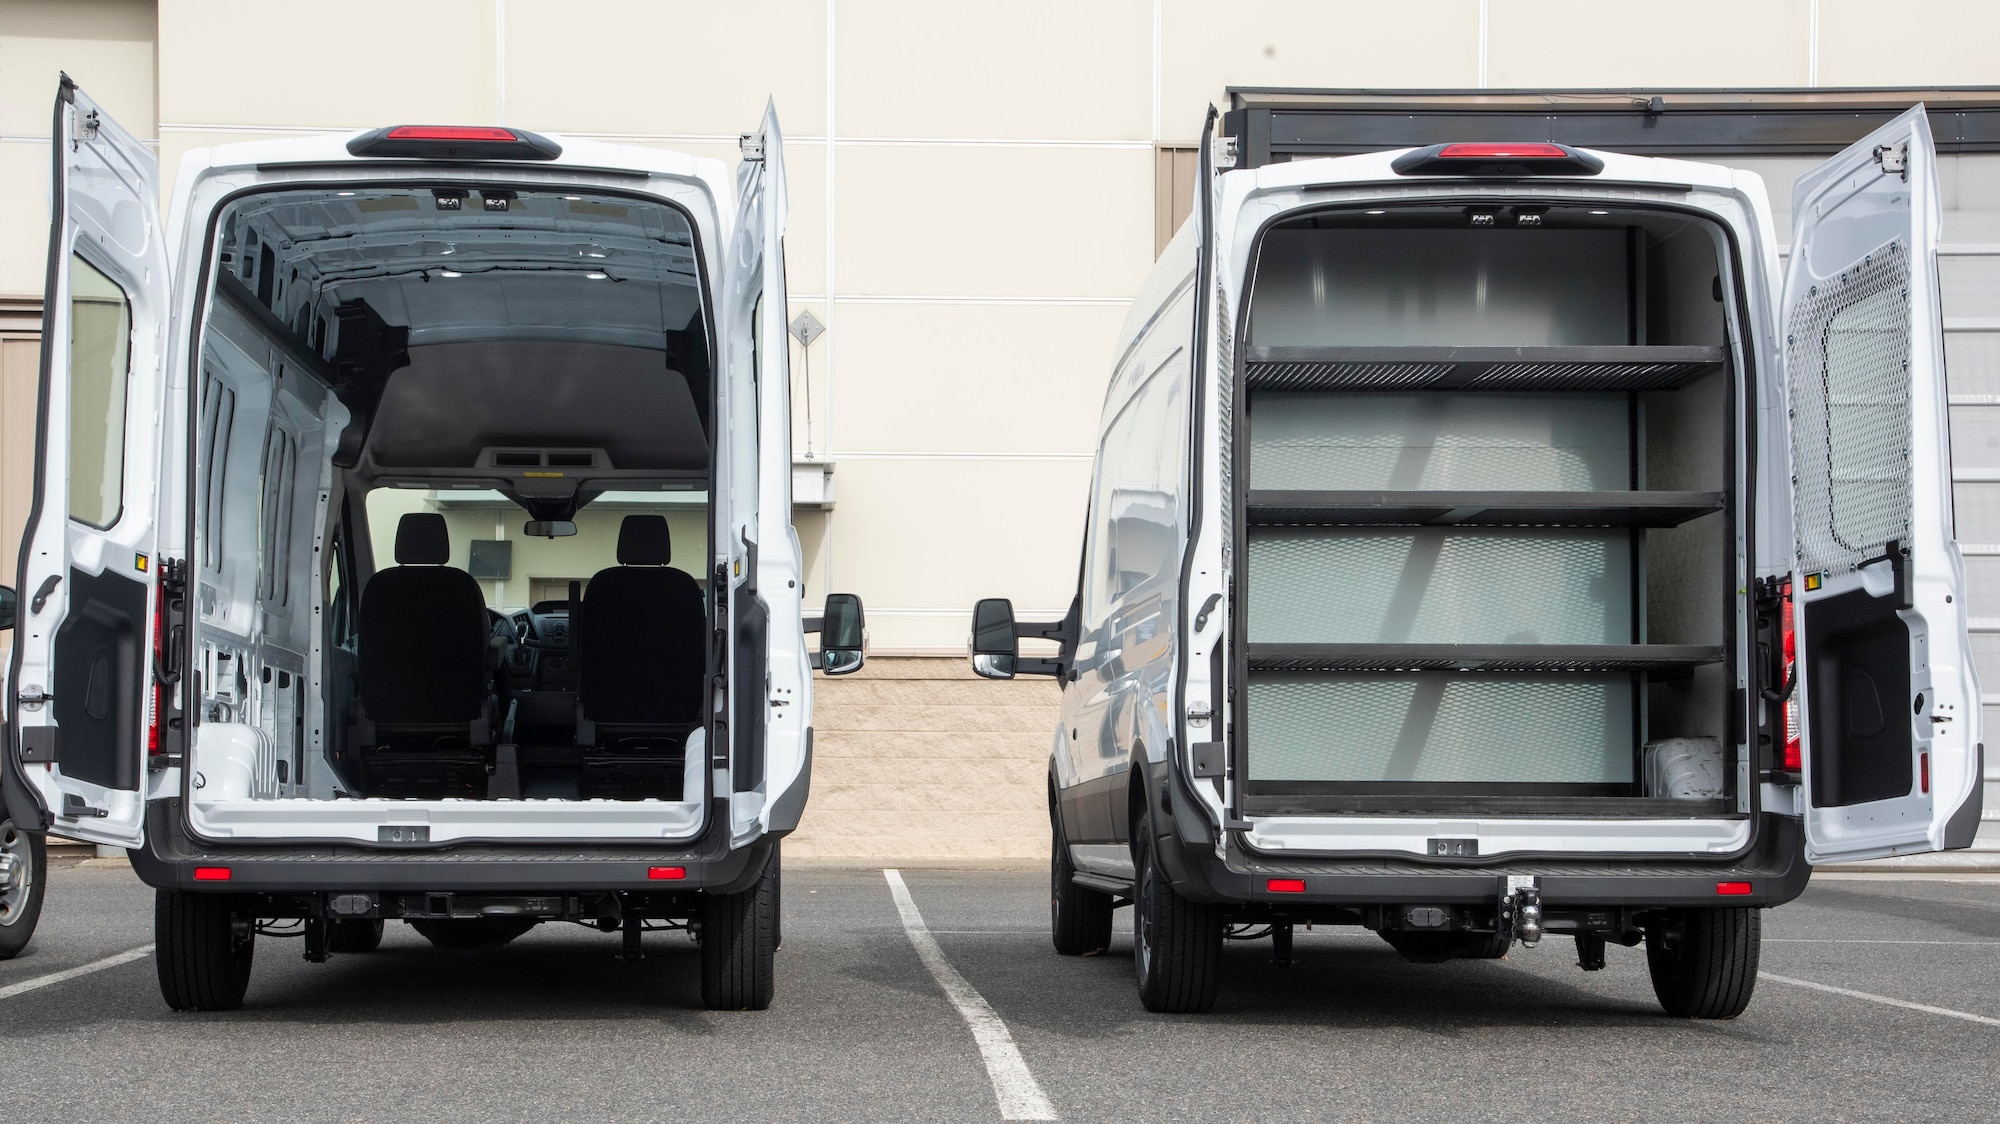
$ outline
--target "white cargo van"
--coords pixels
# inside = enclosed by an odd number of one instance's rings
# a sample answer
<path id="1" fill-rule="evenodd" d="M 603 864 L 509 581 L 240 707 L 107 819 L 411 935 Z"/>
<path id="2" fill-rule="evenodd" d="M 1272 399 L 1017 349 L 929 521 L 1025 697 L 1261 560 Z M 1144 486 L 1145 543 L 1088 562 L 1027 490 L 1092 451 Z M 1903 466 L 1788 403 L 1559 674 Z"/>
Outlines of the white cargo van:
<path id="1" fill-rule="evenodd" d="M 745 140 L 733 185 L 719 162 L 502 128 L 407 126 L 189 153 L 160 230 L 154 159 L 65 78 L 58 95 L 35 505 L 23 545 L 4 788 L 15 823 L 125 848 L 157 894 L 157 958 L 163 995 L 177 1009 L 239 1005 L 258 933 L 301 935 L 308 960 L 376 945 L 384 921 L 403 919 L 448 948 L 499 943 L 549 919 L 622 930 L 629 955 L 652 928 L 690 928 L 701 943 L 702 998 L 716 1008 L 766 1007 L 778 934 L 779 839 L 799 823 L 811 766 L 810 666 L 851 672 L 863 658 L 859 601 L 829 596 L 821 653 L 810 653 L 791 503 L 782 144 L 774 112 Z M 486 496 L 486 534 L 512 540 L 511 509 L 524 542 L 575 534 L 593 502 L 629 509 L 591 578 L 510 615 L 465 568 L 446 500 Z"/>
<path id="2" fill-rule="evenodd" d="M 1583 969 L 1602 968 L 1607 943 L 1644 944 L 1658 1000 L 1673 1015 L 1729 1018 L 1746 1008 L 1756 979 L 1761 909 L 1798 896 L 1813 864 L 1968 846 L 1979 822 L 1982 744 L 1952 514 L 1935 248 L 1938 208 L 1930 127 L 1918 107 L 1801 179 L 1786 271 L 1760 179 L 1725 167 L 1536 144 L 1452 144 L 1229 171 L 1231 143 L 1204 143 L 1195 208 L 1139 294 L 1120 340 L 1103 417 L 1077 601 L 1064 622 L 1020 623 L 1004 599 L 975 609 L 973 663 L 982 675 L 1055 674 L 1066 687 L 1049 767 L 1053 941 L 1068 955 L 1105 946 L 1115 903 L 1132 902 L 1139 992 L 1151 1010 L 1202 1011 L 1216 999 L 1222 941 L 1269 931 L 1284 961 L 1296 923 L 1365 925 L 1413 961 L 1498 956 L 1550 933 L 1573 935 Z M 1057 642 L 1055 655 L 1019 652 L 1019 637 Z"/>

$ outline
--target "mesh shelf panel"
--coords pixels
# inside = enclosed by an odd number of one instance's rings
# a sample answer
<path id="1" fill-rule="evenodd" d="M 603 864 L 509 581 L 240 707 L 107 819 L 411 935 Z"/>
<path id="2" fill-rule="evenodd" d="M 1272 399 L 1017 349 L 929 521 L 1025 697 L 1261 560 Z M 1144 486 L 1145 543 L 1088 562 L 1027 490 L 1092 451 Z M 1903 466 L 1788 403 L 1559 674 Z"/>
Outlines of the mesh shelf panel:
<path id="1" fill-rule="evenodd" d="M 1253 643 L 1401 643 L 1610 644 L 1632 642 L 1630 538 L 1624 531 L 1600 529 L 1549 531 L 1500 529 L 1388 528 L 1255 528 L 1247 544 L 1248 639 Z"/>
<path id="2" fill-rule="evenodd" d="M 1364 489 L 1592 491 L 1630 487 L 1628 407 L 1622 395 L 1517 395 L 1483 400 L 1451 395 L 1423 394 L 1258 392 L 1250 402 L 1250 487 L 1261 490 L 1353 490 Z"/>
<path id="3" fill-rule="evenodd" d="M 1629 784 L 1633 779 L 1634 699 L 1630 678 L 1623 675 L 1468 675 L 1439 672 L 1390 675 L 1253 673 L 1248 684 L 1248 779 L 1255 781 L 1375 781 Z"/>

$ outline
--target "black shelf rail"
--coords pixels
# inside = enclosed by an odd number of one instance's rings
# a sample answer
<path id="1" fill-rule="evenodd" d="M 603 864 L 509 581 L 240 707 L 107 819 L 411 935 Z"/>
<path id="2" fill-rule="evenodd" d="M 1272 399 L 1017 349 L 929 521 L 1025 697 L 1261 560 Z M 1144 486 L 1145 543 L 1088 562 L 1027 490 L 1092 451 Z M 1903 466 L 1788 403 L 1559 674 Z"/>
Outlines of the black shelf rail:
<path id="1" fill-rule="evenodd" d="M 1637 644 L 1617 645 L 1473 644 L 1303 644 L 1254 642 L 1247 645 L 1249 671 L 1388 672 L 1437 671 L 1598 672 L 1674 671 L 1723 661 L 1724 649 L 1718 645 Z"/>
<path id="2" fill-rule="evenodd" d="M 1649 390 L 1674 388 L 1721 365 L 1727 356 L 1721 346 L 1675 345 L 1609 345 L 1601 346 L 1503 347 L 1338 346 L 1308 347 L 1251 346 L 1245 350 L 1247 387 L 1254 390 Z"/>
<path id="3" fill-rule="evenodd" d="M 1666 528 L 1724 509 L 1724 493 L 1695 491 L 1331 491 L 1253 490 L 1248 493 L 1245 518 L 1249 527 L 1346 526 L 1457 526 Z"/>

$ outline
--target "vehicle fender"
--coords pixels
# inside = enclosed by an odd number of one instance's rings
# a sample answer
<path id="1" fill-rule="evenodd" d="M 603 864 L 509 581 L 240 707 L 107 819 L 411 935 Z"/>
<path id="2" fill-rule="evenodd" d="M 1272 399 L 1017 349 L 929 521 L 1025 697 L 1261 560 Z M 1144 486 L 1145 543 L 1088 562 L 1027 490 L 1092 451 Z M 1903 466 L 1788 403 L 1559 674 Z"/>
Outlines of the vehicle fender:
<path id="1" fill-rule="evenodd" d="M 1976 744 L 1975 752 L 1974 783 L 1968 796 L 1946 823 L 1943 834 L 1942 848 L 1948 850 L 1969 848 L 1973 843 L 1982 819 L 1985 769 L 1984 742 Z"/>
<path id="2" fill-rule="evenodd" d="M 795 830 L 801 819 L 810 791 L 814 730 L 809 726 L 804 730 L 801 746 L 801 766 L 789 787 L 782 792 L 768 810 L 768 838 L 778 838 Z"/>
<path id="3" fill-rule="evenodd" d="M 1214 854 L 1217 838 L 1216 830 L 1171 755 L 1155 763 L 1135 744 L 1131 767 L 1138 798 L 1145 802 L 1146 822 L 1152 826 L 1154 851 L 1170 883 L 1182 896 L 1201 901 L 1223 901 L 1210 885 L 1200 856 Z"/>

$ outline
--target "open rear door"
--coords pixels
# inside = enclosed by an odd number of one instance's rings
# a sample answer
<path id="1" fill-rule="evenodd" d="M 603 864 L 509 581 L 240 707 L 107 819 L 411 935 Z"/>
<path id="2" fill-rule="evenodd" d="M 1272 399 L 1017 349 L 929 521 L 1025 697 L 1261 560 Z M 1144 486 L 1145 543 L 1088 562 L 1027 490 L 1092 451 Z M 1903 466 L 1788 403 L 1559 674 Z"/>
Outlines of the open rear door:
<path id="1" fill-rule="evenodd" d="M 1939 213 L 1933 144 L 1925 112 L 1918 106 L 1800 179 L 1795 194 L 1795 227 L 1783 298 L 1786 378 L 1789 396 L 1797 570 L 1794 576 L 1808 860 L 1819 864 L 1968 845 L 1972 829 L 1955 838 L 1970 800 L 1970 827 L 1978 825 L 1979 702 L 1966 632 L 1962 563 L 1953 537 L 1948 432 L 1935 251 Z"/>
<path id="2" fill-rule="evenodd" d="M 732 836 L 739 842 L 759 834 L 765 802 L 771 711 L 771 704 L 770 636 L 774 624 L 769 603 L 758 594 L 772 567 L 797 553 L 789 533 L 788 342 L 782 247 L 786 205 L 782 142 L 774 107 L 768 106 L 758 132 L 741 137 L 742 159 L 738 166 L 736 226 L 726 266 L 727 316 L 727 500 L 718 508 L 729 512 L 727 578 L 730 663 L 727 711 L 730 741 Z M 764 447 L 780 440 L 783 467 L 762 463 Z"/>
<path id="3" fill-rule="evenodd" d="M 45 297 L 34 494 L 18 563 L 21 601 L 9 680 L 8 800 L 16 819 L 83 840 L 126 846 L 141 843 L 149 726 L 160 697 L 154 689 L 154 607 L 159 419 L 162 415 L 169 275 L 158 211 L 157 160 L 65 76 L 60 82 L 53 122 L 53 209 Z"/>

